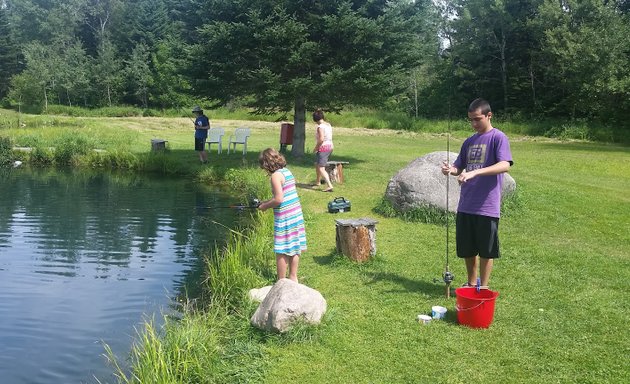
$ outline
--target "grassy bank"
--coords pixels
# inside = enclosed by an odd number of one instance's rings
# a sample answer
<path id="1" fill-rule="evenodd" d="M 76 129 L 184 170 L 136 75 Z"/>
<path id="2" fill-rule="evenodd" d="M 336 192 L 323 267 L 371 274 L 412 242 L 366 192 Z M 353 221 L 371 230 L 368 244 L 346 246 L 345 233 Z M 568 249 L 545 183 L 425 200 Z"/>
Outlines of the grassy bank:
<path id="1" fill-rule="evenodd" d="M 261 334 L 247 324 L 254 307 L 238 299 L 248 287 L 264 285 L 272 279 L 273 259 L 270 249 L 270 212 L 255 217 L 262 221 L 230 248 L 220 256 L 209 259 L 209 270 L 221 277 L 207 281 L 210 292 L 226 292 L 215 299 L 220 305 L 189 312 L 185 321 L 176 323 L 165 333 L 149 328 L 134 358 L 138 382 L 393 383 L 422 382 L 482 382 L 505 383 L 582 382 L 605 383 L 630 381 L 625 361 L 630 349 L 630 334 L 626 327 L 630 306 L 626 296 L 630 286 L 630 197 L 630 178 L 620 165 L 630 160 L 630 150 L 622 146 L 510 135 L 515 164 L 511 172 L 519 188 L 519 203 L 501 221 L 502 257 L 496 264 L 490 286 L 499 291 L 494 322 L 489 330 L 472 330 L 456 324 L 454 299 L 446 300 L 440 277 L 445 263 L 445 227 L 380 216 L 373 210 L 380 205 L 387 182 L 396 172 L 418 156 L 446 148 L 445 135 L 386 130 L 346 129 L 335 126 L 335 159 L 351 162 L 344 170 L 346 184 L 336 186 L 332 196 L 306 187 L 315 178 L 310 160 L 299 161 L 289 158 L 289 166 L 300 184 L 300 193 L 307 220 L 308 252 L 301 258 L 300 281 L 320 291 L 328 302 L 329 309 L 322 326 L 314 329 L 299 329 L 286 336 Z M 184 118 L 82 119 L 76 119 L 74 126 L 8 129 L 1 132 L 19 144 L 24 137 L 40 137 L 45 146 L 64 132 L 78 132 L 92 138 L 106 151 L 123 148 L 135 157 L 149 156 L 150 138 L 159 137 L 169 140 L 169 151 L 160 156 L 180 167 L 183 174 L 205 180 L 227 180 L 238 192 L 268 197 L 268 186 L 255 164 L 259 149 L 278 145 L 279 123 L 216 121 L 230 132 L 240 124 L 252 127 L 249 155 L 211 153 L 209 165 L 201 167 L 191 147 L 190 121 Z M 377 256 L 368 263 L 356 265 L 335 253 L 335 218 L 370 217 L 377 219 Z M 448 307 L 447 320 L 422 326 L 414 320 L 419 313 L 429 313 L 432 305 Z M 326 203 L 337 195 L 352 200 L 352 212 L 335 215 L 326 213 Z M 453 243 L 450 265 L 458 285 L 463 282 L 464 264 L 455 257 Z M 469 132 L 463 128 L 453 134 L 451 149 L 457 149 Z M 313 125 L 307 127 L 307 146 L 312 144 Z"/>

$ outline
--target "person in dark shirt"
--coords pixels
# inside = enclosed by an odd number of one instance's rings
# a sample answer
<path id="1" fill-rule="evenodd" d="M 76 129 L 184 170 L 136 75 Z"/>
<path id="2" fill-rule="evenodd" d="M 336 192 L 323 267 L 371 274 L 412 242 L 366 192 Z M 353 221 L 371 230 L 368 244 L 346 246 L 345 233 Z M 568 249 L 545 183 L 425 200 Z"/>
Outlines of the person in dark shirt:
<path id="1" fill-rule="evenodd" d="M 195 106 L 191 111 L 197 116 L 194 123 L 195 127 L 195 149 L 199 154 L 199 158 L 202 164 L 207 163 L 208 156 L 205 147 L 205 142 L 207 138 L 208 132 L 209 127 L 210 129 L 210 123 L 208 117 L 204 115 L 203 110 L 199 106 Z"/>

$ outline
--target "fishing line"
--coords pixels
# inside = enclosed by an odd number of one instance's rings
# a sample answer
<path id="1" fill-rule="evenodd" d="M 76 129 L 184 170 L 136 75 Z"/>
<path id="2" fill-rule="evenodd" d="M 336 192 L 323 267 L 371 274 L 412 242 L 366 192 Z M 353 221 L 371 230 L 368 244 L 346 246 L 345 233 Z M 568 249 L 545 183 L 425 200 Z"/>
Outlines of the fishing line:
<path id="1" fill-rule="evenodd" d="M 188 118 L 193 124 L 193 125 L 195 124 L 195 120 L 192 119 L 189 115 L 189 113 L 185 112 L 187 111 L 182 108 L 183 107 L 178 107 L 178 108 L 180 112 L 184 112 L 185 114 Z"/>
<path id="2" fill-rule="evenodd" d="M 258 208 L 260 204 L 260 200 L 255 198 L 253 198 L 249 205 L 237 204 L 238 205 L 216 206 L 209 206 L 197 207 L 194 209 L 203 209 L 207 210 L 220 209 L 236 209 L 240 210 L 247 209 L 258 209 Z"/>
<path id="3" fill-rule="evenodd" d="M 259 208 L 256 206 L 236 205 L 230 205 L 228 206 L 214 206 L 196 207 L 196 209 L 203 209 L 207 210 L 220 209 L 255 209 Z"/>
<path id="4" fill-rule="evenodd" d="M 446 240 L 445 249 L 446 255 L 445 268 L 443 276 L 443 280 L 446 285 L 446 299 L 450 298 L 450 287 L 451 283 L 454 279 L 454 275 L 449 271 L 449 231 L 450 233 L 449 218 L 450 214 L 449 205 L 450 169 L 451 165 L 450 160 L 450 145 L 451 123 L 451 107 L 453 91 L 453 84 L 454 62 L 451 55 L 450 81 L 449 82 L 449 97 L 447 103 L 448 116 L 447 127 L 447 159 L 446 161 L 449 168 L 449 172 L 447 173 L 446 186 L 446 199 L 445 220 Z"/>

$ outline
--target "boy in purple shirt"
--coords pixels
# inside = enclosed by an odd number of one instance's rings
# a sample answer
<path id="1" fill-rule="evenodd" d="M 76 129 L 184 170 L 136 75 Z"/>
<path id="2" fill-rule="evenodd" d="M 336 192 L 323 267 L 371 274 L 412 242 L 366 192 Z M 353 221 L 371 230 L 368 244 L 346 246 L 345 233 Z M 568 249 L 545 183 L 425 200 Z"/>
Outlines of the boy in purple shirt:
<path id="1" fill-rule="evenodd" d="M 508 139 L 505 134 L 491 125 L 492 112 L 489 103 L 483 99 L 475 99 L 468 108 L 468 116 L 475 133 L 465 141 L 455 162 L 451 165 L 444 162 L 442 169 L 443 175 L 457 175 L 461 189 L 456 222 L 456 245 L 458 257 L 465 259 L 468 281 L 464 286 L 475 286 L 477 278 L 477 267 L 480 271 L 480 285 L 487 288 L 495 257 L 500 258 L 498 232 L 503 178 L 503 173 L 508 172 L 513 162 Z"/>

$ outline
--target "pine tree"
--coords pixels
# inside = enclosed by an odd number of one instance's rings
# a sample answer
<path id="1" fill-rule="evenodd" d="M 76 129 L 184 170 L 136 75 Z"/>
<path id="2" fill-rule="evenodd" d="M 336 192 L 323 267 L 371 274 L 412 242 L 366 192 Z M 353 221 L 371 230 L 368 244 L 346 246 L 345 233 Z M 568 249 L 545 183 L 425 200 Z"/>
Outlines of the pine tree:
<path id="1" fill-rule="evenodd" d="M 390 95 L 401 92 L 399 77 L 419 63 L 423 14 L 428 5 L 420 1 L 365 1 L 343 2 L 328 0 L 318 2 L 270 0 L 244 1 L 212 0 L 205 3 L 192 18 L 193 23 L 202 22 L 196 49 L 192 51 L 193 77 L 198 80 L 194 86 L 199 95 L 209 96 L 225 103 L 237 98 L 246 98 L 252 102 L 248 104 L 259 112 L 293 112 L 295 125 L 292 149 L 293 156 L 304 155 L 306 111 L 319 107 L 325 110 L 338 110 L 350 104 L 374 106 L 381 105 Z"/>
<path id="2" fill-rule="evenodd" d="M 19 68 L 19 49 L 13 37 L 13 32 L 9 23 L 8 10 L 4 7 L 0 7 L 0 72 L 3 76 L 0 76 L 0 100 L 7 96 L 10 84 L 11 77 L 17 73 Z"/>

